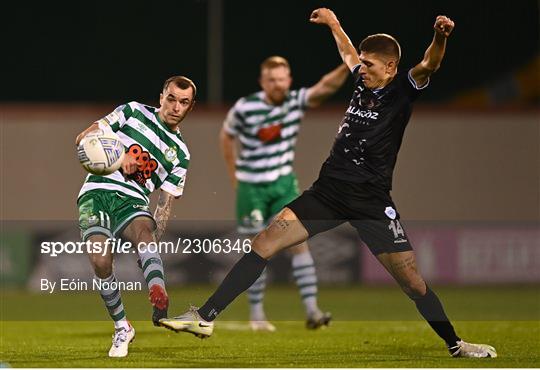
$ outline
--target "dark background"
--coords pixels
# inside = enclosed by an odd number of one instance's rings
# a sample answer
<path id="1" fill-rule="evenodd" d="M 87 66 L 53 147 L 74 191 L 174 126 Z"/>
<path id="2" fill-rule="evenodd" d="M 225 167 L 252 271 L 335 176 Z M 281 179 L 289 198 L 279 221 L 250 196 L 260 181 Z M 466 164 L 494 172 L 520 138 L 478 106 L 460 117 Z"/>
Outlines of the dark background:
<path id="1" fill-rule="evenodd" d="M 308 23 L 309 13 L 319 6 L 331 7 L 340 19 L 343 27 L 356 45 L 367 35 L 379 32 L 391 33 L 400 41 L 403 50 L 402 69 L 419 62 L 432 36 L 432 25 L 437 14 L 446 14 L 456 22 L 456 29 L 450 40 L 443 68 L 436 74 L 437 89 L 428 89 L 423 97 L 423 102 L 439 102 L 452 98 L 462 91 L 480 87 L 488 88 L 502 78 L 513 73 L 537 56 L 539 43 L 538 4 L 537 0 L 459 1 L 305 1 L 275 0 L 270 2 L 223 0 L 223 84 L 224 102 L 230 102 L 259 88 L 257 82 L 259 63 L 268 56 L 278 54 L 290 59 L 295 86 L 310 85 L 341 61 L 328 28 Z M 48 2 L 11 4 L 3 10 L 3 80 L 0 101 L 124 102 L 130 100 L 140 100 L 154 104 L 164 79 L 171 75 L 184 74 L 195 80 L 200 90 L 199 101 L 205 103 L 207 96 L 207 19 L 208 1 L 185 0 L 156 2 L 142 1 L 108 1 L 57 3 Z M 334 100 L 348 99 L 350 88 L 341 90 Z"/>

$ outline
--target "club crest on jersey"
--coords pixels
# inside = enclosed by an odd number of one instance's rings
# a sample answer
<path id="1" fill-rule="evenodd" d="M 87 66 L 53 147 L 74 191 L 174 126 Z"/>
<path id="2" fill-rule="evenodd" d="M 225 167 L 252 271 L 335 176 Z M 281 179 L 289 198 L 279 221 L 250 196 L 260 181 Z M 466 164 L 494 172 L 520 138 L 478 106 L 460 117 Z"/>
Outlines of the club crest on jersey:
<path id="1" fill-rule="evenodd" d="M 396 212 L 394 208 L 393 210 L 393 207 L 388 206 L 390 207 L 386 207 L 384 212 L 390 219 L 394 220 L 396 217 Z"/>
<path id="2" fill-rule="evenodd" d="M 173 162 L 177 157 L 177 149 L 173 146 L 172 146 L 165 150 L 165 159 L 170 162 Z"/>

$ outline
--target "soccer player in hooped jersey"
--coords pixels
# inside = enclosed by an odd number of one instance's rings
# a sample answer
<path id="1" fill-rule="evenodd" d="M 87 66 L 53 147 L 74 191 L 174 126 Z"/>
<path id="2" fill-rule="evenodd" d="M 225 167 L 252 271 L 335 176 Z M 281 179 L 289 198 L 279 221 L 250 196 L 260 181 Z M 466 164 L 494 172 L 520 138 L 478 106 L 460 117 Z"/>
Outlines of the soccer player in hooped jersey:
<path id="1" fill-rule="evenodd" d="M 161 95 L 159 109 L 132 101 L 119 107 L 110 114 L 96 122 L 78 136 L 76 140 L 77 145 L 90 132 L 95 130 L 114 131 L 119 136 L 127 151 L 120 170 L 106 176 L 88 175 L 78 195 L 79 225 L 83 241 L 94 243 L 104 243 L 109 238 L 120 238 L 131 242 L 136 247 L 160 240 L 169 217 L 172 201 L 182 195 L 190 156 L 179 130 L 179 124 L 192 109 L 195 101 L 196 85 L 189 79 L 182 76 L 174 76 L 165 81 Z M 163 265 L 159 254 L 151 248 L 137 248 L 140 263 L 149 291 L 149 299 L 153 307 L 152 321 L 159 326 L 159 319 L 167 316 L 168 296 L 165 287 Z M 112 289 L 116 284 L 102 284 L 101 296 L 114 323 L 115 329 L 109 357 L 123 357 L 128 355 L 128 344 L 134 339 L 135 331 L 127 319 L 119 289 Z M 109 248 L 104 254 L 89 254 L 90 260 L 96 276 L 101 282 L 112 283 L 116 281 L 113 269 L 113 256 Z M 148 194 L 159 188 L 161 190 L 154 215 L 150 214 Z"/>
<path id="2" fill-rule="evenodd" d="M 324 76 L 313 87 L 290 90 L 292 80 L 288 60 L 279 56 L 272 56 L 262 62 L 259 81 L 262 90 L 238 100 L 228 113 L 220 133 L 220 141 L 229 174 L 237 194 L 236 202 L 238 229 L 240 233 L 254 235 L 262 230 L 269 220 L 285 206 L 299 195 L 297 180 L 292 168 L 296 143 L 301 121 L 306 109 L 318 106 L 342 86 L 349 74 L 346 65 L 341 65 Z M 317 280 L 314 263 L 306 242 L 291 248 L 293 276 L 298 287 L 307 315 L 306 328 L 315 329 L 328 324 L 331 318 L 330 313 L 322 313 L 317 304 Z M 248 296 L 250 307 L 250 325 L 253 330 L 275 331 L 275 327 L 267 321 L 263 306 L 264 291 L 266 284 L 266 271 L 259 278 L 248 290 Z M 241 150 L 236 154 L 236 138 L 240 142 Z"/>
<path id="3" fill-rule="evenodd" d="M 428 86 L 430 77 L 440 66 L 444 56 L 447 40 L 454 28 L 454 22 L 446 16 L 438 16 L 435 21 L 433 38 L 420 63 L 411 68 L 397 71 L 401 53 L 399 44 L 391 35 L 377 34 L 366 37 L 360 44 L 358 53 L 331 10 L 323 8 L 314 10 L 309 21 L 330 27 L 341 57 L 355 77 L 355 90 L 340 127 L 328 159 L 323 164 L 318 180 L 298 198 L 289 204 L 277 215 L 269 226 L 254 238 L 251 251 L 239 260 L 215 292 L 200 309 L 191 309 L 180 317 L 160 320 L 164 325 L 174 330 L 189 332 L 204 336 L 211 335 L 213 328 L 213 321 L 237 296 L 254 282 L 266 266 L 268 259 L 281 250 L 296 245 L 314 235 L 346 222 L 356 228 L 362 240 L 415 304 L 420 314 L 446 344 L 452 357 L 497 357 L 495 349 L 489 345 L 467 343 L 458 336 L 448 318 L 438 297 L 425 282 L 416 267 L 415 256 L 390 195 L 393 171 L 405 128 L 411 115 L 412 105 L 422 90 Z"/>

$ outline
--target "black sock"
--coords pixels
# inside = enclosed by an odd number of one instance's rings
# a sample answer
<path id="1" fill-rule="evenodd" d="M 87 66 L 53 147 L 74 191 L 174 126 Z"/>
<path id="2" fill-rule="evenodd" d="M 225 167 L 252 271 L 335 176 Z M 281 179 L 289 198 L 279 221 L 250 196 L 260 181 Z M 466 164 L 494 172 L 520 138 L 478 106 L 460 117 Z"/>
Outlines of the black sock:
<path id="1" fill-rule="evenodd" d="M 227 307 L 235 298 L 250 287 L 262 273 L 268 261 L 253 251 L 243 256 L 234 266 L 214 293 L 198 311 L 199 315 L 206 321 L 213 321 L 221 311 Z"/>
<path id="2" fill-rule="evenodd" d="M 427 290 L 425 295 L 419 298 L 415 298 L 413 299 L 418 310 L 435 332 L 446 342 L 448 347 L 452 347 L 456 345 L 456 342 L 461 340 L 456 334 L 453 327 L 444 311 L 442 304 L 436 294 L 426 285 Z"/>

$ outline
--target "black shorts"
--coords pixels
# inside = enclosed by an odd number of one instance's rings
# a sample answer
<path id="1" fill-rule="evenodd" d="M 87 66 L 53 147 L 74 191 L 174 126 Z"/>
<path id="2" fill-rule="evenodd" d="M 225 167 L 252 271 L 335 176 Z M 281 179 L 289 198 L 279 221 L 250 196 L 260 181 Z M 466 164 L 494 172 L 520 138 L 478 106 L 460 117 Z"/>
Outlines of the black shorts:
<path id="1" fill-rule="evenodd" d="M 374 255 L 412 250 L 406 234 L 399 220 L 399 215 L 388 191 L 369 184 L 359 184 L 328 177 L 320 177 L 310 188 L 302 193 L 298 198 L 287 205 L 296 215 L 307 230 L 310 237 L 338 226 L 343 223 L 348 222 L 356 229 L 361 239 L 369 248 Z"/>

